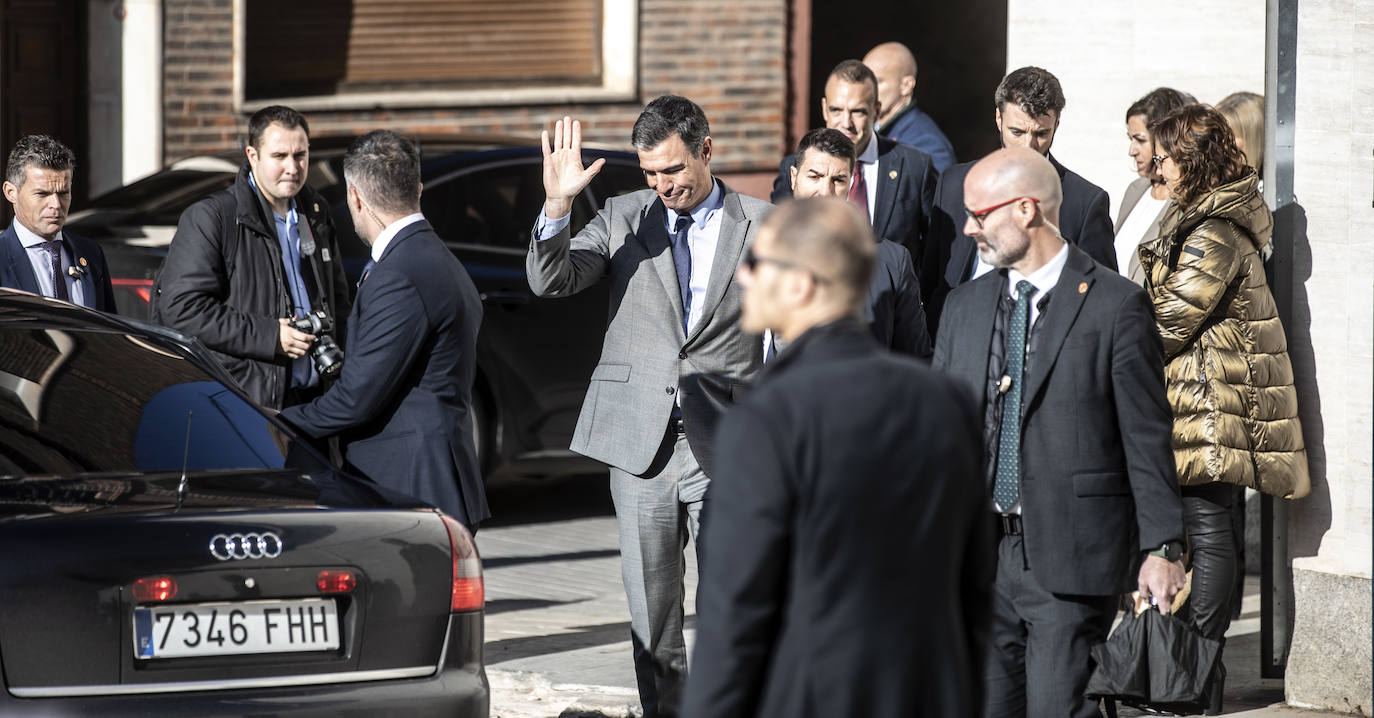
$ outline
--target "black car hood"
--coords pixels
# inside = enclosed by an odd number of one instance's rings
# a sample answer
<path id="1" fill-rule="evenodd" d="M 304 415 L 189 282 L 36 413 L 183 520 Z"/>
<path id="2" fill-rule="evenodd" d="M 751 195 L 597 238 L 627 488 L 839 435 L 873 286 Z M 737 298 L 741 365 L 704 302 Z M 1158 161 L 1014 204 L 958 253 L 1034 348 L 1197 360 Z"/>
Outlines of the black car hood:
<path id="1" fill-rule="evenodd" d="M 183 490 L 181 473 L 97 473 L 68 476 L 32 476 L 0 478 L 0 520 L 58 514 L 128 512 L 161 512 L 279 508 L 306 508 L 319 506 L 376 508 L 385 507 L 427 507 L 422 502 L 388 491 L 373 483 L 333 472 L 325 472 L 315 477 L 291 470 L 271 471 L 196 471 L 186 475 Z"/>

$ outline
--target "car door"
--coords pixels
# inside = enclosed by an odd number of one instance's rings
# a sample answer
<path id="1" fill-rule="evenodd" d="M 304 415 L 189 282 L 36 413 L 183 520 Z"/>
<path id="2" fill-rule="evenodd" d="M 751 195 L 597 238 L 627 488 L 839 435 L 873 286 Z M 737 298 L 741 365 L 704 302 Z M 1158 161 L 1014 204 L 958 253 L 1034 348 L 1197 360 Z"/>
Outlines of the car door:
<path id="1" fill-rule="evenodd" d="M 466 268 L 482 297 L 485 314 L 478 345 L 478 384 L 474 392 L 477 401 L 491 402 L 484 407 L 499 424 L 495 449 L 507 461 L 537 452 L 566 452 L 592 370 L 598 360 L 607 320 L 608 284 L 604 282 L 574 296 L 552 299 L 534 297 L 525 274 L 525 258 L 530 235 L 544 200 L 539 155 L 503 159 L 471 166 L 425 181 L 421 211 Z M 574 202 L 571 230 L 578 231 L 596 211 L 586 193 Z"/>

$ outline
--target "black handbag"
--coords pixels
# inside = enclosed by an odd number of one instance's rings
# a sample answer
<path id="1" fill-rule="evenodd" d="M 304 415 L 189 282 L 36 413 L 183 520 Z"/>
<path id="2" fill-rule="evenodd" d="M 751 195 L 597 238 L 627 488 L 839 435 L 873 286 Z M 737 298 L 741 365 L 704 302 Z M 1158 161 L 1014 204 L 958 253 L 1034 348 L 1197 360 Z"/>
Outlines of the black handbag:
<path id="1" fill-rule="evenodd" d="M 1129 611 L 1106 642 L 1093 647 L 1091 653 L 1096 666 L 1085 690 L 1086 696 L 1105 700 L 1109 718 L 1116 717 L 1115 703 L 1119 703 L 1155 714 L 1189 715 L 1201 713 L 1207 704 L 1209 680 L 1219 664 L 1220 642 L 1200 635 L 1193 627 L 1171 614 L 1165 615 L 1151 607 L 1141 613 Z"/>

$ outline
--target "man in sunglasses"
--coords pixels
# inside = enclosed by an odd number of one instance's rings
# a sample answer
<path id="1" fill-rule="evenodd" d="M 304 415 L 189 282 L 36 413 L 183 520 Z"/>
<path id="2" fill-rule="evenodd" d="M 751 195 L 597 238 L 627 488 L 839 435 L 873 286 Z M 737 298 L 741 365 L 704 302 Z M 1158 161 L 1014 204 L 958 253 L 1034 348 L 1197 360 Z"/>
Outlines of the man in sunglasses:
<path id="1" fill-rule="evenodd" d="M 910 253 L 905 247 L 888 239 L 878 237 L 877 258 L 863 309 L 863 317 L 880 343 L 894 351 L 928 360 L 932 352 L 922 305 L 919 285 Z M 794 155 L 796 160 L 790 169 L 790 185 L 793 197 L 801 198 L 821 196 L 846 197 L 854 182 L 855 146 L 841 131 L 820 127 L 803 136 Z"/>
<path id="2" fill-rule="evenodd" d="M 1059 213 L 1058 228 L 1061 236 L 1078 246 L 1095 260 L 1115 271 L 1116 259 L 1108 196 L 1105 191 L 1064 167 L 1050 153 L 1066 102 L 1060 83 L 1054 75 L 1039 67 L 1024 67 L 1010 73 L 1001 82 L 994 93 L 995 121 L 1002 147 L 1026 147 L 1048 158 L 1061 182 L 1063 200 Z M 925 255 L 921 258 L 920 273 L 928 322 L 932 335 L 937 336 L 945 299 L 951 289 L 991 270 L 992 266 L 981 260 L 973 239 L 963 231 L 964 181 L 972 166 L 972 162 L 950 166 L 942 175 L 935 191 L 935 206 L 931 214 L 931 227 Z"/>
<path id="3" fill-rule="evenodd" d="M 882 350 L 859 318 L 874 266 L 876 243 L 862 212 L 839 196 L 786 201 L 765 222 L 737 275 L 744 289 L 743 328 L 757 334 L 768 328 L 788 341 L 788 348 L 765 366 L 753 391 L 725 415 L 718 433 L 716 469 L 703 528 L 696 645 L 682 715 L 694 718 L 761 716 L 863 716 L 870 718 L 971 716 L 978 708 L 977 660 L 986 632 L 994 534 L 984 492 L 975 480 L 982 456 L 978 438 L 979 411 L 963 388 L 911 359 Z"/>
<path id="4" fill-rule="evenodd" d="M 1115 615 L 1117 595 L 1134 587 L 1165 611 L 1185 580 L 1181 562 L 1182 513 L 1171 445 L 1171 411 L 1165 397 L 1161 343 L 1145 290 L 1098 263 L 1058 231 L 1063 200 L 1056 168 L 1037 151 L 1006 147 L 975 163 L 964 181 L 964 232 L 976 242 L 979 259 L 994 269 L 950 293 L 932 365 L 967 385 L 983 403 L 986 454 L 984 509 L 997 521 L 999 536 L 993 592 L 990 648 L 984 670 L 984 718 L 1008 716 L 1099 716 L 1098 705 L 1082 697 L 1091 669 L 1090 648 L 1105 639 Z"/>

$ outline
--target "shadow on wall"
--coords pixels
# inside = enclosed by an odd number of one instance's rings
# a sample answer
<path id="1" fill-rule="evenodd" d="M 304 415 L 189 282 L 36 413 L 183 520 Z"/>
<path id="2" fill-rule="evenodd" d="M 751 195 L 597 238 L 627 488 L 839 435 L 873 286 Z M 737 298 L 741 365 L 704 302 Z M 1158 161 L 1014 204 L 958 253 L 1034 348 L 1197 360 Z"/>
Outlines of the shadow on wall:
<path id="1" fill-rule="evenodd" d="M 1289 531 L 1289 554 L 1292 559 L 1317 555 L 1322 539 L 1331 525 L 1332 501 L 1327 478 L 1327 456 L 1324 441 L 1325 435 L 1312 334 L 1312 314 L 1306 286 L 1312 276 L 1313 266 L 1312 248 L 1307 233 L 1307 220 L 1305 210 L 1300 204 L 1291 203 L 1275 211 L 1275 228 L 1284 227 L 1291 232 L 1291 287 L 1287 302 L 1280 301 L 1280 308 L 1286 307 L 1290 310 L 1284 322 L 1297 393 L 1299 414 L 1307 452 L 1311 481 L 1311 493 L 1290 506 L 1290 527 L 1300 526 L 1300 531 Z"/>

